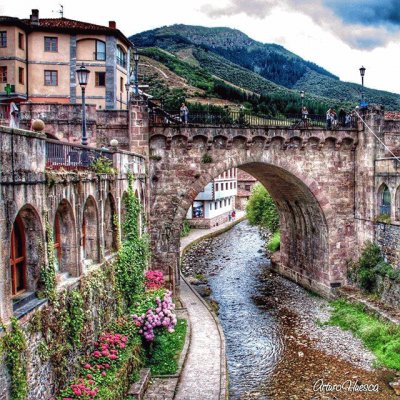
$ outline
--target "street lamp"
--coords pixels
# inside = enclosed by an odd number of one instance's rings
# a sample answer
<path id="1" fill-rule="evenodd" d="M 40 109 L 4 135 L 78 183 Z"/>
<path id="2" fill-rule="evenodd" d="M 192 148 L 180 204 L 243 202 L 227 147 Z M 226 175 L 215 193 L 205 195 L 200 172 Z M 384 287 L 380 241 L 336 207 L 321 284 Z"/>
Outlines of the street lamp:
<path id="1" fill-rule="evenodd" d="M 361 77 L 362 86 L 361 97 L 361 105 L 363 108 L 364 104 L 364 77 L 366 69 L 363 65 L 361 68 L 359 68 L 360 73 Z"/>
<path id="2" fill-rule="evenodd" d="M 86 116 L 85 95 L 85 89 L 88 82 L 88 79 L 90 71 L 86 68 L 84 64 L 82 62 L 82 64 L 76 71 L 78 78 L 79 85 L 81 86 L 82 92 L 82 142 L 81 140 L 82 145 L 87 145 L 88 143 L 86 132 Z"/>
<path id="3" fill-rule="evenodd" d="M 125 85 L 127 97 L 126 103 L 127 101 L 127 109 L 129 109 L 129 89 L 131 85 L 129 81 L 129 77 L 128 76 L 128 80 L 126 84 Z"/>
<path id="4" fill-rule="evenodd" d="M 302 110 L 304 106 L 304 99 L 305 93 L 304 91 L 300 91 L 301 101 L 301 106 Z"/>
<path id="5" fill-rule="evenodd" d="M 134 58 L 135 67 L 134 70 L 134 92 L 137 97 L 139 93 L 138 82 L 138 65 L 140 56 L 139 55 L 137 48 L 135 49 Z"/>

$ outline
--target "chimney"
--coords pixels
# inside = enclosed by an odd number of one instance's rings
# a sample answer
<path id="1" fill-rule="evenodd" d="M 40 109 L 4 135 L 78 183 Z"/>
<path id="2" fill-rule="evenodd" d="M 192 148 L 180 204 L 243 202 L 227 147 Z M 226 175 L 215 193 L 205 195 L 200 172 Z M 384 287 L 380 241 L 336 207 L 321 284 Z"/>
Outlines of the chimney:
<path id="1" fill-rule="evenodd" d="M 39 10 L 37 9 L 32 9 L 32 14 L 30 16 L 30 21 L 31 25 L 35 25 L 38 26 L 39 24 Z"/>
<path id="2" fill-rule="evenodd" d="M 114 21 L 109 21 L 109 28 L 114 29 L 116 29 L 116 22 Z"/>

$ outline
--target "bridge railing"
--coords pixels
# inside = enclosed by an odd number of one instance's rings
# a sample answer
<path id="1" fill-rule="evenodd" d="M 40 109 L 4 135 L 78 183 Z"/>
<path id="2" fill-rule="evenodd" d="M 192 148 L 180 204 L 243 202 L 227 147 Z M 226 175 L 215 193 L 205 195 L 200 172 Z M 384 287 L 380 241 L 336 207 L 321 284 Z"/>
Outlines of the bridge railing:
<path id="1" fill-rule="evenodd" d="M 152 108 L 150 111 L 150 126 L 181 125 L 200 125 L 223 126 L 253 127 L 274 126 L 283 126 L 295 128 L 305 128 L 310 127 L 331 128 L 339 127 L 356 128 L 356 117 L 351 117 L 345 124 L 345 121 L 338 121 L 332 124 L 328 127 L 325 115 L 317 115 L 309 114 L 307 119 L 303 119 L 301 114 L 290 114 L 283 116 L 272 116 L 251 114 L 246 112 L 229 110 L 220 112 L 194 111 L 190 111 L 186 117 L 178 110 L 167 111 L 160 108 Z"/>
<path id="2" fill-rule="evenodd" d="M 90 167 L 98 158 L 105 158 L 113 162 L 113 153 L 105 149 L 98 149 L 80 145 L 71 144 L 50 139 L 46 139 L 46 168 L 57 169 L 63 168 L 67 170 L 86 169 Z"/>

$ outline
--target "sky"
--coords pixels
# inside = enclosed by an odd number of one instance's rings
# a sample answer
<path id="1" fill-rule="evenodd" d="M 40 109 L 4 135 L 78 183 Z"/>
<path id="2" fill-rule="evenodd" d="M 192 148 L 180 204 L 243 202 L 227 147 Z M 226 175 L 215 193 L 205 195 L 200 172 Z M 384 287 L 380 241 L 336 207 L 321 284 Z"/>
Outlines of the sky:
<path id="1" fill-rule="evenodd" d="M 366 68 L 365 83 L 367 87 L 400 93 L 400 0 L 193 0 L 133 0 L 93 1 L 71 0 L 66 1 L 38 0 L 8 2 L 0 0 L 0 14 L 28 19 L 32 8 L 39 8 L 41 17 L 59 17 L 60 3 L 64 5 L 64 17 L 103 25 L 107 25 L 109 20 L 115 20 L 119 29 L 127 36 L 157 27 L 179 23 L 211 27 L 224 26 L 241 30 L 250 37 L 261 42 L 279 44 L 305 59 L 314 62 L 338 76 L 341 80 L 361 83 L 359 69 L 362 65 Z"/>

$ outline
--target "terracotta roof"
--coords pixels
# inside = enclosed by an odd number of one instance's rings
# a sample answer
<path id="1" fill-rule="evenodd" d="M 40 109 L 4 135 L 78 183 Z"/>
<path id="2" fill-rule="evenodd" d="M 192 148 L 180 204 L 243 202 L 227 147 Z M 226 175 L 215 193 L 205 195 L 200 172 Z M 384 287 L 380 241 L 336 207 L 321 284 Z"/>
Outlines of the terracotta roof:
<path id="1" fill-rule="evenodd" d="M 251 196 L 251 192 L 244 189 L 238 188 L 237 191 L 237 196 L 240 197 L 249 197 Z"/>
<path id="2" fill-rule="evenodd" d="M 12 17 L 0 16 L 0 24 L 17 25 L 28 31 L 47 31 L 75 33 L 107 34 L 118 37 L 128 46 L 132 46 L 132 44 L 129 40 L 120 30 L 106 26 L 64 18 L 39 18 L 39 25 L 32 24 L 30 19 L 20 19 Z"/>
<path id="3" fill-rule="evenodd" d="M 240 181 L 245 181 L 254 182 L 257 180 L 253 176 L 242 170 L 238 169 L 237 170 L 237 180 Z"/>
<path id="4" fill-rule="evenodd" d="M 388 111 L 384 113 L 384 115 L 385 119 L 398 120 L 400 120 L 400 111 Z"/>

